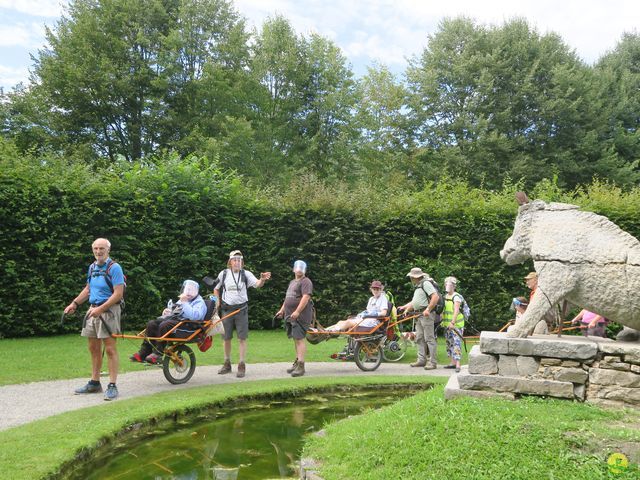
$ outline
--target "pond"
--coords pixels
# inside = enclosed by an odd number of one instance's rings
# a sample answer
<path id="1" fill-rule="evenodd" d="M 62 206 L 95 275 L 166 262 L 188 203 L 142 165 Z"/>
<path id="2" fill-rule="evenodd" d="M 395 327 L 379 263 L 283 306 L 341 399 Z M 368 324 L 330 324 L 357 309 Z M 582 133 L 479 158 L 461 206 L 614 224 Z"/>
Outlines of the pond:
<path id="1" fill-rule="evenodd" d="M 283 478 L 297 478 L 300 455 L 305 436 L 320 429 L 327 423 L 390 404 L 417 392 L 416 386 L 401 386 L 385 387 L 379 386 L 374 390 L 364 390 L 309 394 L 284 400 L 267 400 L 209 409 L 193 417 L 176 422 L 164 422 L 162 426 L 146 427 L 125 436 L 107 446 L 106 451 L 97 450 L 91 458 L 91 464 L 76 465 L 64 478 L 90 480 L 121 479 L 143 480 L 178 479 L 249 480 Z M 421 384 L 420 389 L 428 388 Z"/>

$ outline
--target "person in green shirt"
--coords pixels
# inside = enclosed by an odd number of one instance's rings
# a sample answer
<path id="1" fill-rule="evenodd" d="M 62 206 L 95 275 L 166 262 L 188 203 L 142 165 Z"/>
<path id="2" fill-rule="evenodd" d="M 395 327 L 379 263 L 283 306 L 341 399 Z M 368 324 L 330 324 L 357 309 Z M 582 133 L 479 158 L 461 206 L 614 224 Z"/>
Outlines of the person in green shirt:
<path id="1" fill-rule="evenodd" d="M 416 341 L 418 353 L 416 362 L 412 363 L 410 367 L 424 367 L 425 370 L 437 369 L 437 358 L 436 356 L 437 346 L 434 329 L 434 325 L 437 319 L 437 315 L 434 311 L 439 300 L 439 296 L 435 288 L 429 280 L 429 276 L 417 267 L 412 269 L 407 275 L 410 279 L 414 288 L 414 292 L 412 300 L 406 304 L 398 308 L 399 312 L 417 311 L 422 313 L 416 320 Z M 429 363 L 427 363 L 427 349 L 429 357 Z"/>
<path id="2" fill-rule="evenodd" d="M 454 276 L 449 276 L 444 280 L 445 296 L 445 304 L 442 316 L 442 327 L 444 328 L 447 354 L 450 360 L 450 364 L 444 367 L 460 371 L 460 363 L 462 352 L 463 332 L 465 319 L 461 309 L 464 302 L 462 295 L 456 292 L 458 280 Z"/>

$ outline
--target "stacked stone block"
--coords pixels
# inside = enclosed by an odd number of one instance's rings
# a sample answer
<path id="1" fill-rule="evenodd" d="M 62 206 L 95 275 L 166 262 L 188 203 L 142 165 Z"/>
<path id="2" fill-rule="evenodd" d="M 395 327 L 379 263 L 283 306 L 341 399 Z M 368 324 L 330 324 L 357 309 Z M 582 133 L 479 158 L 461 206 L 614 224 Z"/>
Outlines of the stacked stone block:
<path id="1" fill-rule="evenodd" d="M 640 345 L 636 343 L 617 342 L 595 337 L 536 335 L 525 338 L 509 338 L 502 332 L 482 332 L 479 345 L 474 346 L 469 353 L 469 365 L 451 378 L 445 389 L 446 398 L 461 396 L 497 396 L 514 399 L 522 395 L 534 395 L 585 401 L 603 405 L 640 407 Z"/>

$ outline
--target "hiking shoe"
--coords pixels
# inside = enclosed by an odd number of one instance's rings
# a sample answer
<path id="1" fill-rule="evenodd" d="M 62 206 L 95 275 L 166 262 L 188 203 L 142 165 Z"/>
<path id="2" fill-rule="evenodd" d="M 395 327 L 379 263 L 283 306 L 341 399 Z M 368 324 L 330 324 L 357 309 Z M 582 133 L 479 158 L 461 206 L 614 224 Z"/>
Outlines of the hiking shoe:
<path id="1" fill-rule="evenodd" d="M 425 367 L 426 365 L 426 363 L 422 362 L 416 362 L 411 364 L 410 363 L 410 367 Z"/>
<path id="2" fill-rule="evenodd" d="M 289 374 L 290 374 L 294 371 L 298 363 L 298 362 L 297 358 L 292 365 L 292 366 L 285 371 Z"/>
<path id="3" fill-rule="evenodd" d="M 430 370 L 437 369 L 437 365 L 435 364 L 429 364 L 425 366 L 424 367 L 425 370 Z"/>
<path id="4" fill-rule="evenodd" d="M 296 377 L 303 376 L 305 373 L 304 362 L 297 362 L 295 369 L 292 371 L 291 375 L 292 377 Z"/>
<path id="5" fill-rule="evenodd" d="M 76 389 L 75 390 L 75 394 L 81 394 L 98 393 L 102 392 L 102 387 L 100 383 L 95 384 L 90 381 L 85 385 Z"/>
<path id="6" fill-rule="evenodd" d="M 118 396 L 118 390 L 115 383 L 109 383 L 106 391 L 104 395 L 104 400 L 107 401 L 115 400 Z"/>
<path id="7" fill-rule="evenodd" d="M 146 362 L 154 365 L 159 363 L 160 361 L 160 357 L 158 354 L 152 353 L 147 356 L 145 360 Z"/>
<path id="8" fill-rule="evenodd" d="M 232 370 L 230 360 L 225 360 L 223 366 L 219 369 L 218 374 L 226 374 L 231 372 Z"/>
<path id="9" fill-rule="evenodd" d="M 241 378 L 245 376 L 246 370 L 246 366 L 244 362 L 239 362 L 236 375 L 237 378 Z"/>
<path id="10" fill-rule="evenodd" d="M 132 354 L 129 358 L 132 362 L 143 363 L 144 363 L 144 359 L 141 356 L 139 352 L 135 352 L 137 353 Z"/>

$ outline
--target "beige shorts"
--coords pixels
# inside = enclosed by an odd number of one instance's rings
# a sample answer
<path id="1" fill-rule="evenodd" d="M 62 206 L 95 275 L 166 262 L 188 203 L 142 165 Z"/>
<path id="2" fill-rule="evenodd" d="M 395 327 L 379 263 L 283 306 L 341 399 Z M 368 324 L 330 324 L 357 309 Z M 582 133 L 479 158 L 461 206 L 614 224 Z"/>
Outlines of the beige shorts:
<path id="1" fill-rule="evenodd" d="M 120 324 L 121 308 L 119 304 L 117 304 L 112 306 L 99 317 L 85 317 L 83 324 L 83 328 L 81 332 L 81 336 L 86 337 L 103 339 L 111 337 L 111 334 L 121 333 Z"/>

